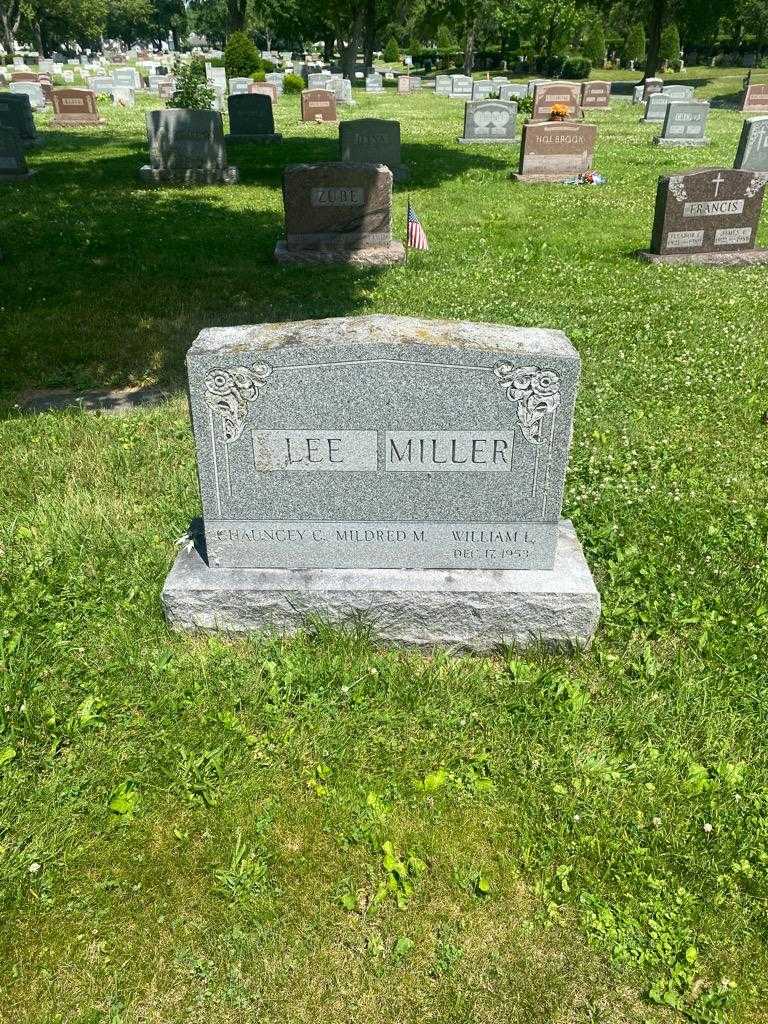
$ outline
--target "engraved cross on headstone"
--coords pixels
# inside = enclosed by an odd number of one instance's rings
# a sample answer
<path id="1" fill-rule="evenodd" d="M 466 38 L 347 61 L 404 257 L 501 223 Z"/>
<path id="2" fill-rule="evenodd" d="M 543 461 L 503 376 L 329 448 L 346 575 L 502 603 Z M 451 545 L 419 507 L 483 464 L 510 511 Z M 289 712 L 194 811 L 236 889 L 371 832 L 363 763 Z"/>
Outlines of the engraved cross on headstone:
<path id="1" fill-rule="evenodd" d="M 718 196 L 720 186 L 725 180 L 719 172 L 718 175 L 715 179 L 712 179 L 712 183 L 715 185 L 715 198 L 719 197 Z"/>

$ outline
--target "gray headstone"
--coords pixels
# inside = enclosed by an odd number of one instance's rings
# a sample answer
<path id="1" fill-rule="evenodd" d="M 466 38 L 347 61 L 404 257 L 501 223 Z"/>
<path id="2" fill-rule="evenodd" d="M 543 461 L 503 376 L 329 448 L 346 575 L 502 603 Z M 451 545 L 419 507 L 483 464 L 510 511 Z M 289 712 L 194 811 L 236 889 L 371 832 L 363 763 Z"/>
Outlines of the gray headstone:
<path id="1" fill-rule="evenodd" d="M 374 92 L 374 93 L 383 91 L 383 79 L 380 73 L 373 73 L 366 76 L 365 84 L 366 92 Z"/>
<path id="2" fill-rule="evenodd" d="M 139 89 L 141 86 L 141 80 L 138 72 L 133 68 L 118 68 L 113 71 L 112 76 L 113 85 L 134 89 Z"/>
<path id="3" fill-rule="evenodd" d="M 308 74 L 308 89 L 326 88 L 330 88 L 331 79 L 331 75 L 327 73 Z"/>
<path id="4" fill-rule="evenodd" d="M 12 95 L 24 95 L 28 97 L 31 107 L 35 110 L 43 110 L 46 105 L 46 101 L 44 93 L 39 83 L 27 82 L 11 82 L 9 88 Z"/>
<path id="5" fill-rule="evenodd" d="M 512 143 L 516 141 L 516 126 L 517 104 L 499 100 L 474 100 L 465 104 L 464 135 L 458 141 L 464 143 Z"/>
<path id="6" fill-rule="evenodd" d="M 491 80 L 474 80 L 472 87 L 472 92 L 471 97 L 473 101 L 488 98 L 497 92 L 497 88 Z"/>
<path id="7" fill-rule="evenodd" d="M 705 168 L 690 173 L 661 177 L 658 183 L 651 252 L 661 255 L 681 255 L 709 253 L 728 253 L 754 249 L 756 233 L 768 172 L 720 168 Z"/>
<path id="8" fill-rule="evenodd" d="M 339 126 L 340 160 L 344 162 L 382 164 L 390 169 L 395 180 L 402 180 L 408 177 L 407 170 L 401 163 L 400 123 L 396 121 L 372 118 L 342 121 Z"/>
<path id="9" fill-rule="evenodd" d="M 663 122 L 666 115 L 666 109 L 670 102 L 669 97 L 660 91 L 649 95 L 646 101 L 645 115 L 643 120 L 647 122 Z"/>
<path id="10" fill-rule="evenodd" d="M 113 104 L 126 107 L 133 107 L 135 104 L 135 93 L 133 89 L 125 86 L 114 86 L 112 92 Z"/>
<path id="11" fill-rule="evenodd" d="M 709 104 L 704 102 L 673 101 L 667 107 L 661 136 L 654 140 L 658 144 L 670 146 L 699 146 L 709 144 L 709 140 L 705 137 L 705 132 L 709 108 Z"/>
<path id="12" fill-rule="evenodd" d="M 204 330 L 188 354 L 189 393 L 197 453 L 208 563 L 212 567 L 347 568 L 464 568 L 549 570 L 553 569 L 580 364 L 576 351 L 560 331 L 379 317 Z"/>
<path id="13" fill-rule="evenodd" d="M 748 119 L 744 122 L 735 160 L 734 167 L 738 169 L 745 169 L 763 171 L 768 171 L 768 116 Z"/>
<path id="14" fill-rule="evenodd" d="M 280 142 L 283 136 L 275 133 L 272 100 L 266 94 L 240 94 L 228 96 L 228 105 L 230 132 L 226 140 L 236 142 Z"/>
<path id="15" fill-rule="evenodd" d="M 694 88 L 691 86 L 677 85 L 671 85 L 667 86 L 663 86 L 661 91 L 663 95 L 667 96 L 672 101 L 685 101 L 692 100 L 694 96 Z"/>
<path id="16" fill-rule="evenodd" d="M 0 182 L 25 180 L 31 177 L 34 172 L 30 171 L 27 165 L 22 144 L 18 132 L 10 128 L 0 127 Z"/>
<path id="17" fill-rule="evenodd" d="M 284 74 L 280 72 L 270 72 L 265 75 L 265 82 L 273 84 L 276 88 L 278 97 L 282 96 L 284 92 Z"/>
<path id="18" fill-rule="evenodd" d="M 253 81 L 253 79 L 245 77 L 234 77 L 229 80 L 229 95 L 240 95 L 248 93 L 249 88 Z"/>
<path id="19" fill-rule="evenodd" d="M 435 79 L 435 94 L 446 96 L 450 94 L 451 90 L 451 75 L 437 75 Z"/>
<path id="20" fill-rule="evenodd" d="M 42 145 L 42 139 L 37 133 L 28 95 L 17 95 L 0 92 L 0 127 L 13 129 L 18 133 L 22 146 L 27 147 Z"/>
<path id="21" fill-rule="evenodd" d="M 515 100 L 516 101 L 525 98 L 528 94 L 526 85 L 518 83 L 509 83 L 507 84 L 501 84 L 499 88 L 499 99 L 505 101 Z"/>
<path id="22" fill-rule="evenodd" d="M 140 176 L 145 183 L 156 184 L 165 182 L 183 184 L 232 184 L 238 181 L 237 169 L 227 165 L 221 115 L 217 112 L 211 111 L 173 108 L 148 112 L 146 118 L 151 163 L 141 169 Z"/>
<path id="23" fill-rule="evenodd" d="M 471 98 L 473 85 L 473 81 L 471 77 L 463 75 L 451 75 L 451 96 L 468 100 Z"/>

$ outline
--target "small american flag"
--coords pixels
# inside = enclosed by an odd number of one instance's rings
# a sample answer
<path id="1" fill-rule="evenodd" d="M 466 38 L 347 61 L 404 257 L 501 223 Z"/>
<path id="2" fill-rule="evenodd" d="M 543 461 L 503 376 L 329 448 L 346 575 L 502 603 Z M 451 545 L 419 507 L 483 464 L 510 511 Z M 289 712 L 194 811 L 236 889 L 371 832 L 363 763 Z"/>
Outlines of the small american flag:
<path id="1" fill-rule="evenodd" d="M 427 237 L 421 224 L 409 201 L 408 205 L 407 224 L 407 243 L 409 247 L 418 250 L 429 250 Z"/>

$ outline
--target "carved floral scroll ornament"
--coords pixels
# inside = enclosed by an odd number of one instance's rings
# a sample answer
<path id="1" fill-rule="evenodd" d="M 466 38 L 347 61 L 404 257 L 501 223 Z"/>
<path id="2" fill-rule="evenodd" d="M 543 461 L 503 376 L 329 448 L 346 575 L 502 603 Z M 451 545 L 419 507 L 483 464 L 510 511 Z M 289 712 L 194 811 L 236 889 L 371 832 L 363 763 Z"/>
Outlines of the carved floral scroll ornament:
<path id="1" fill-rule="evenodd" d="M 509 401 L 517 404 L 517 419 L 525 439 L 533 444 L 541 444 L 545 441 L 541 436 L 545 417 L 556 412 L 561 403 L 560 388 L 560 376 L 553 370 L 534 367 L 517 367 L 501 362 L 494 367 L 494 371 Z"/>
<path id="2" fill-rule="evenodd" d="M 220 368 L 213 368 L 206 373 L 204 380 L 204 395 L 207 405 L 220 416 L 224 432 L 224 441 L 228 444 L 237 440 L 242 434 L 250 403 L 256 399 L 272 370 L 267 364 L 256 364 L 252 367 Z"/>

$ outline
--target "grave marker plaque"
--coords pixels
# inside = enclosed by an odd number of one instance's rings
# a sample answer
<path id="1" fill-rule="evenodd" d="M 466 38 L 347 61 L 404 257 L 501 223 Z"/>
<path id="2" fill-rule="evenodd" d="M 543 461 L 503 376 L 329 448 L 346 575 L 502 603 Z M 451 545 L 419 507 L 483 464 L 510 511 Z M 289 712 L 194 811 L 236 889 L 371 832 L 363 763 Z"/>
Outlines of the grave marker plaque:
<path id="1" fill-rule="evenodd" d="M 751 84 L 747 87 L 742 104 L 742 111 L 747 112 L 768 112 L 768 83 L 763 84 Z"/>
<path id="2" fill-rule="evenodd" d="M 498 100 L 474 100 L 465 104 L 464 135 L 457 141 L 464 144 L 489 143 L 511 144 L 516 142 L 516 126 L 517 104 Z"/>
<path id="3" fill-rule="evenodd" d="M 591 170 L 597 131 L 596 125 L 570 121 L 561 122 L 551 121 L 535 123 L 531 122 L 523 124 L 519 171 L 512 176 L 516 181 L 564 181 Z"/>
<path id="4" fill-rule="evenodd" d="M 517 101 L 523 99 L 528 95 L 526 86 L 518 83 L 502 83 L 499 88 L 499 99 L 503 101 Z"/>
<path id="5" fill-rule="evenodd" d="M 609 109 L 610 105 L 611 82 L 594 80 L 582 83 L 580 104 L 583 110 L 596 110 Z"/>
<path id="6" fill-rule="evenodd" d="M 644 116 L 641 120 L 646 123 L 663 123 L 670 100 L 668 96 L 659 91 L 648 96 Z"/>
<path id="7" fill-rule="evenodd" d="M 451 98 L 462 99 L 466 101 L 471 99 L 473 84 L 473 78 L 463 75 L 451 75 Z"/>
<path id="8" fill-rule="evenodd" d="M 490 80 L 473 80 L 471 98 L 473 101 L 490 98 L 494 93 L 498 91 L 498 87 Z"/>

